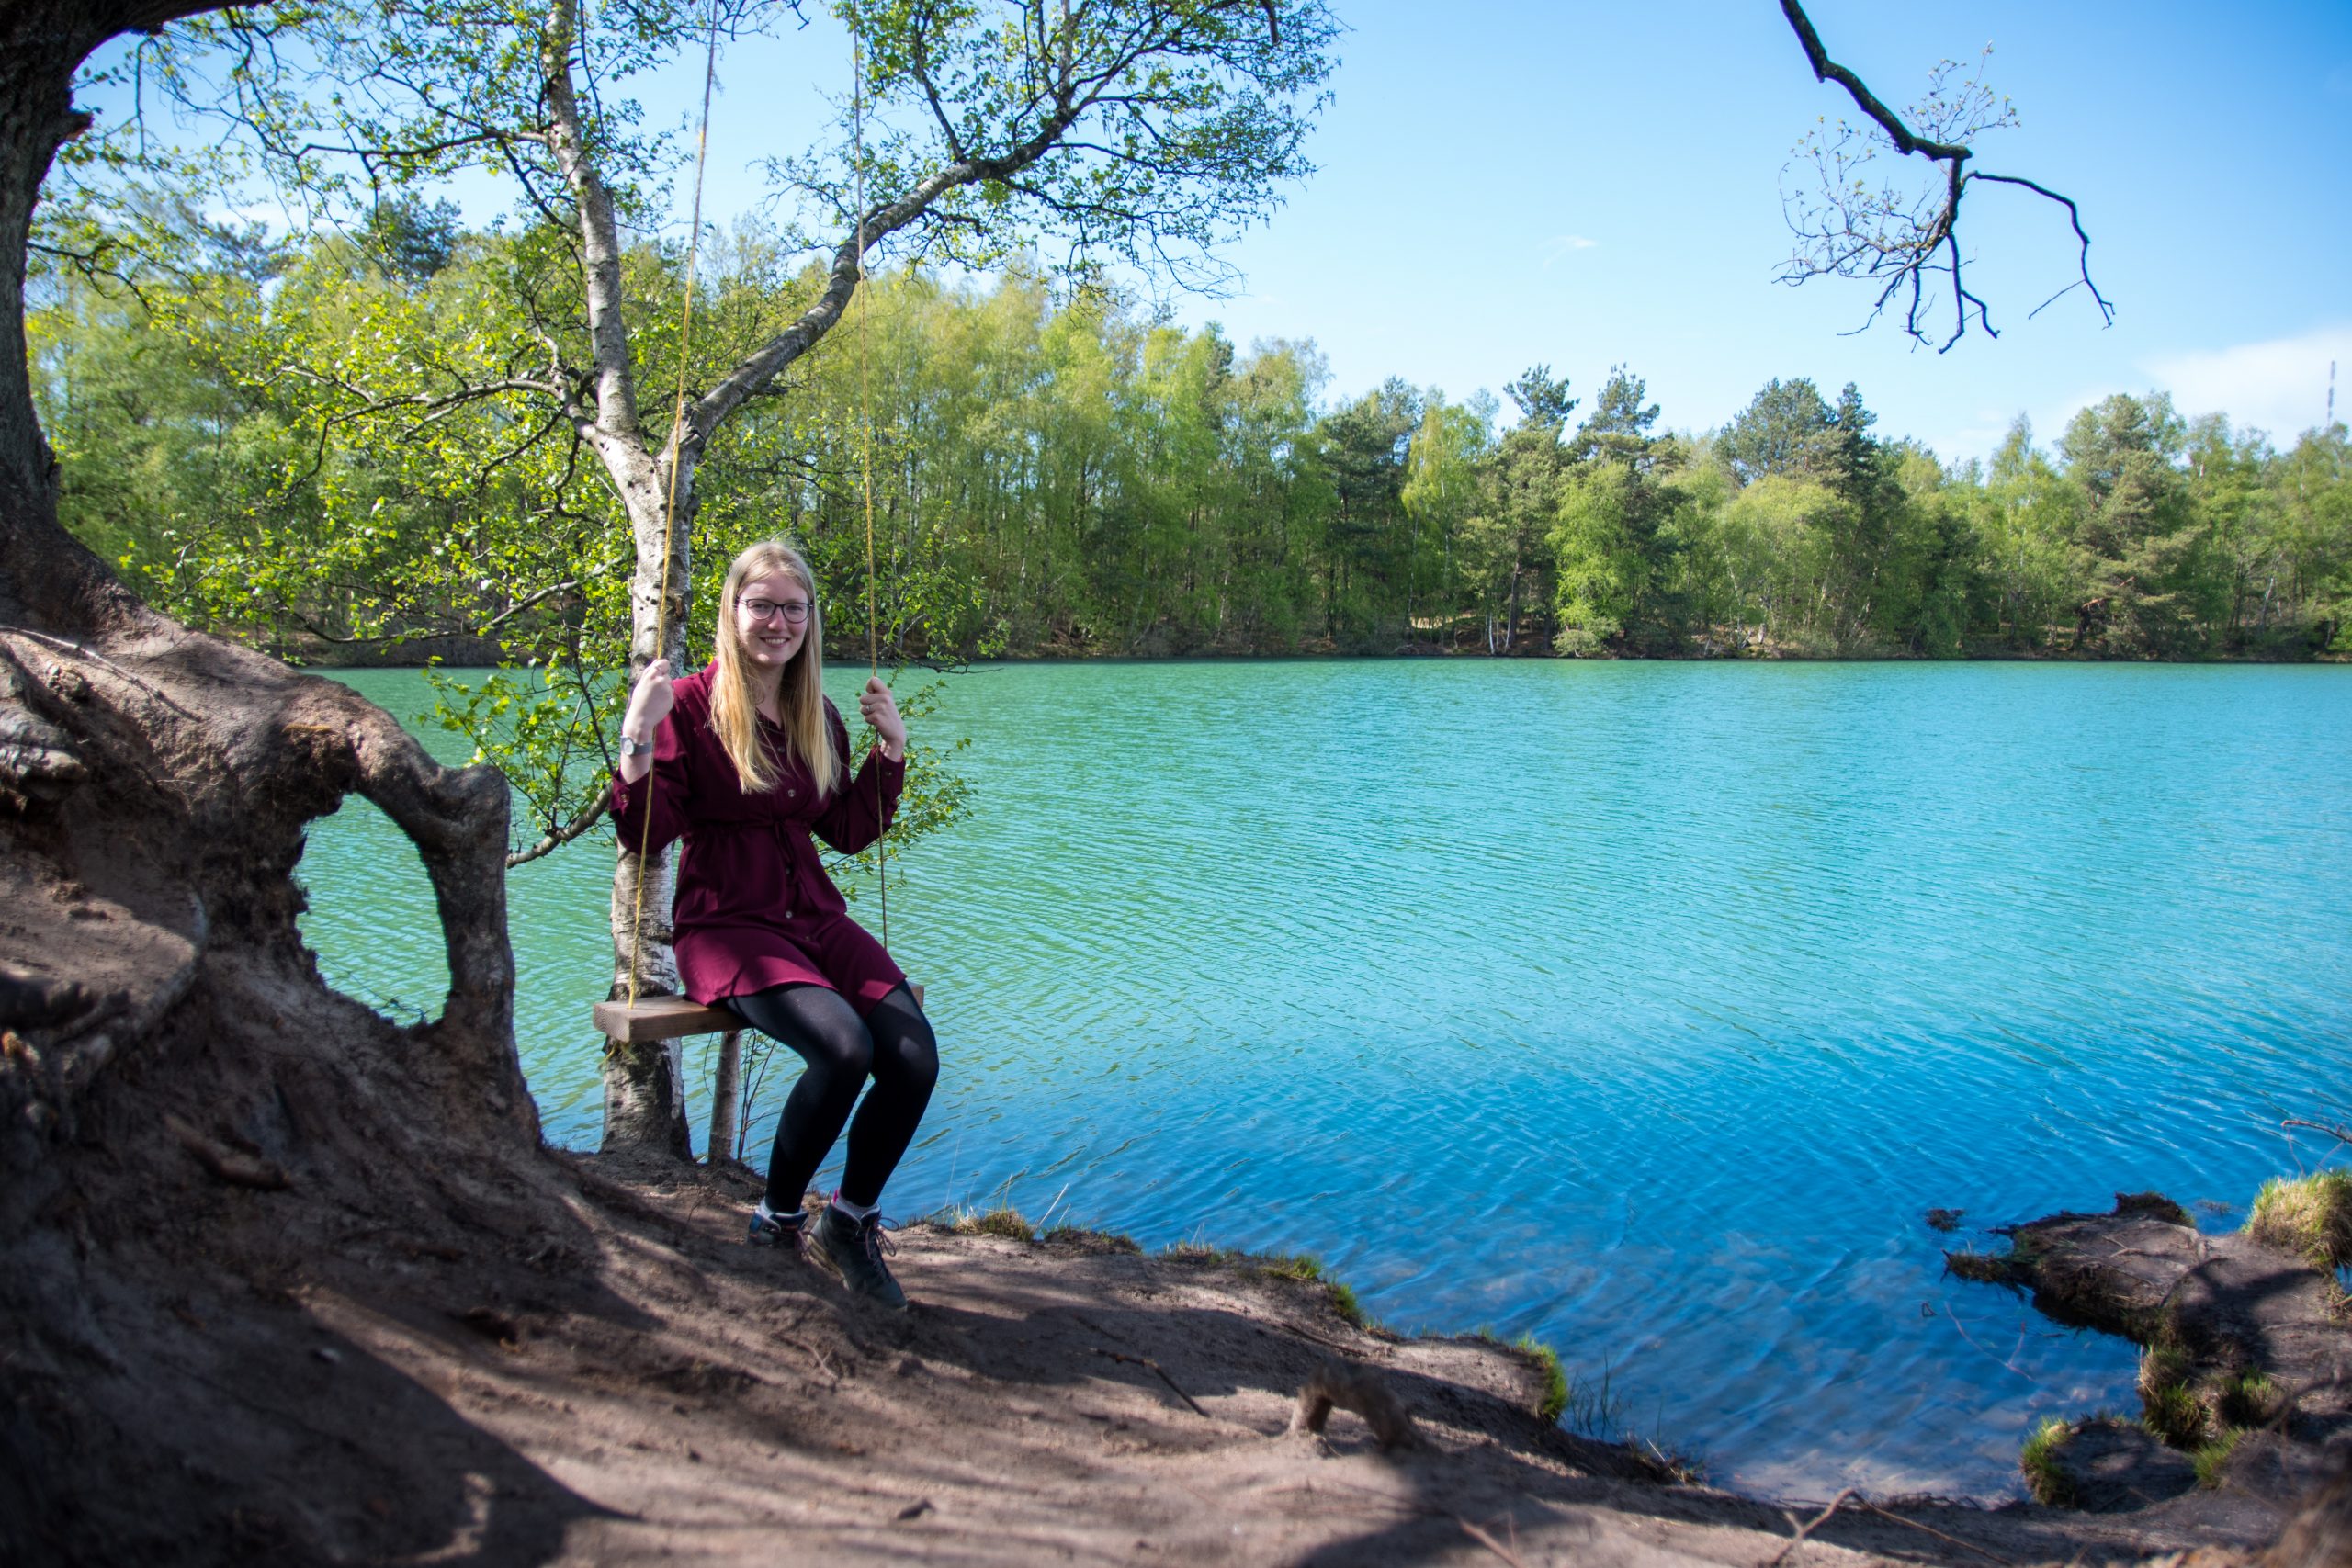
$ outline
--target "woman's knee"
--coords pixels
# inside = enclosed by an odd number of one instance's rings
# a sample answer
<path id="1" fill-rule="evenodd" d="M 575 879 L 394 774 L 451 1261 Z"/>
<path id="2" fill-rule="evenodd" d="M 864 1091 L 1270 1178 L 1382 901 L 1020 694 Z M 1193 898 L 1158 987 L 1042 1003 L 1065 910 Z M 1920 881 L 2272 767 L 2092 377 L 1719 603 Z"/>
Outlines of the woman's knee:
<path id="1" fill-rule="evenodd" d="M 820 1065 L 828 1071 L 862 1082 L 875 1066 L 876 1049 L 873 1036 L 853 1013 L 816 1034 L 812 1065 Z"/>
<path id="2" fill-rule="evenodd" d="M 892 1042 L 887 1050 L 877 1044 L 873 1069 L 877 1081 L 887 1075 L 896 1084 L 928 1094 L 935 1087 L 939 1074 L 939 1060 L 935 1042 L 927 1029 L 917 1035 L 905 1036 Z"/>
<path id="3" fill-rule="evenodd" d="M 935 1084 L 940 1071 L 936 1040 L 926 1018 L 908 999 L 893 995 L 868 1020 L 875 1044 L 873 1070 L 877 1081 L 887 1077 L 897 1084 L 928 1092 Z"/>

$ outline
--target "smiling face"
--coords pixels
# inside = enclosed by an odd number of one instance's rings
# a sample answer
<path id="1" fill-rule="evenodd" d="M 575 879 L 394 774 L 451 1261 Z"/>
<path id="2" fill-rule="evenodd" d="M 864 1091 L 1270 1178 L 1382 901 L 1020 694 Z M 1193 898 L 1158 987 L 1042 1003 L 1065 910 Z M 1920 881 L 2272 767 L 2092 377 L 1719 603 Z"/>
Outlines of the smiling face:
<path id="1" fill-rule="evenodd" d="M 811 600 L 807 587 L 790 573 L 773 573 L 745 579 L 736 597 L 734 610 L 738 644 L 746 665 L 770 680 L 778 678 L 801 649 L 808 634 Z"/>

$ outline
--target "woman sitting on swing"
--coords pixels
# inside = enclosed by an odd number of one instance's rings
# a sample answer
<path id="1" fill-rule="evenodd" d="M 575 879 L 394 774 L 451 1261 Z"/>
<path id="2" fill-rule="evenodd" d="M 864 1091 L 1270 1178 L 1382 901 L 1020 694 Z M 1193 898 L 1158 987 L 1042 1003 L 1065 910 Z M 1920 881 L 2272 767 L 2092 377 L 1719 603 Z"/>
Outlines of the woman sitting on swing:
<path id="1" fill-rule="evenodd" d="M 853 1290 L 902 1310 L 907 1299 L 885 1263 L 879 1198 L 924 1112 L 938 1073 L 935 1039 L 898 964 L 854 919 L 824 868 L 811 835 L 849 854 L 874 843 L 888 826 L 904 783 L 905 728 L 888 687 L 873 678 L 859 695 L 862 714 L 880 740 L 854 780 L 847 777 L 845 725 L 822 691 L 821 620 L 809 566 L 789 545 L 773 540 L 752 545 L 732 562 L 720 592 L 713 663 L 674 682 L 665 659 L 650 664 L 630 694 L 611 803 L 627 845 L 641 842 L 650 812 L 650 852 L 684 838 L 676 883 L 673 943 L 683 987 L 696 1002 L 723 1007 L 800 1055 L 807 1066 L 780 1113 L 763 1197 L 751 1219 L 750 1240 L 808 1255 L 804 1191 L 846 1124 L 849 1136 L 841 1183 L 813 1225 L 818 1243 Z"/>

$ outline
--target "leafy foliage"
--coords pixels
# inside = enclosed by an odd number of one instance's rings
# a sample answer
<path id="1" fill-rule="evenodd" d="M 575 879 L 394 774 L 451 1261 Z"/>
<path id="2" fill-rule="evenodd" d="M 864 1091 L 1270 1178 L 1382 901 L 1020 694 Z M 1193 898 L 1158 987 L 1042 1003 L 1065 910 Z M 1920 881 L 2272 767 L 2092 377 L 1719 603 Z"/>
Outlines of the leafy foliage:
<path id="1" fill-rule="evenodd" d="M 2183 422 L 2162 398 L 2114 397 L 2083 412 L 2052 451 L 2020 423 L 1988 463 L 1950 468 L 1914 444 L 1882 438 L 1859 391 L 1776 381 L 1720 434 L 1665 434 L 1637 375 L 1621 369 L 1583 406 L 1538 367 L 1561 425 L 1526 418 L 1498 438 L 1494 404 L 1390 383 L 1328 407 L 1312 344 L 1270 342 L 1241 352 L 1214 328 L 1187 333 L 1097 290 L 1059 298 L 1036 268 L 1018 265 L 983 289 L 903 271 L 870 281 L 842 325 L 717 434 L 699 468 L 693 573 L 704 578 L 752 538 L 788 531 L 808 548 L 824 587 L 831 658 L 865 662 L 870 580 L 876 661 L 890 667 L 1021 654 L 1387 651 L 1409 646 L 1584 653 L 2293 658 L 2342 649 L 2352 584 L 2352 497 L 2344 430 L 2309 433 L 2285 452 L 2218 419 Z M 633 553 L 622 508 L 570 430 L 533 424 L 490 400 L 432 406 L 435 389 L 493 372 L 531 332 L 522 297 L 565 285 L 542 233 L 457 235 L 436 271 L 402 276 L 357 242 L 272 246 L 222 231 L 203 242 L 203 265 L 137 294 L 74 275 L 52 278 L 32 320 L 36 374 L 73 526 L 175 612 L 299 658 L 426 657 L 512 664 L 498 684 L 449 688 L 448 716 L 525 790 L 533 838 L 576 821 L 609 725 Z M 707 252 L 699 296 L 714 338 L 763 333 L 820 286 L 770 231 L 746 224 Z M 674 299 L 683 258 L 650 244 L 627 257 L 646 300 Z M 867 578 L 863 469 L 872 461 L 876 572 Z M 422 399 L 368 412 L 348 387 Z M 686 626 L 690 648 L 708 647 L 707 593 Z M 651 331 L 638 340 L 650 367 L 675 344 Z"/>

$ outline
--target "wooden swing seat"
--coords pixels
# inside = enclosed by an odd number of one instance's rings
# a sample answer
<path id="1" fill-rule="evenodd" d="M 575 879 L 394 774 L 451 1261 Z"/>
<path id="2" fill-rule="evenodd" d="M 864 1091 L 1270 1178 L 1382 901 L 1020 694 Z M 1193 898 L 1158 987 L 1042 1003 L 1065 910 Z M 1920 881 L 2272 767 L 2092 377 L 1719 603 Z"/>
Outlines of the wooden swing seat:
<path id="1" fill-rule="evenodd" d="M 683 995 L 642 996 L 633 1005 L 620 998 L 595 1003 L 592 1011 L 596 1028 L 608 1038 L 632 1044 L 714 1033 L 731 1033 L 744 1029 L 744 1023 L 735 1013 L 723 1008 L 704 1006 Z M 923 1004 L 925 987 L 910 983 L 910 988 L 919 1007 Z"/>

